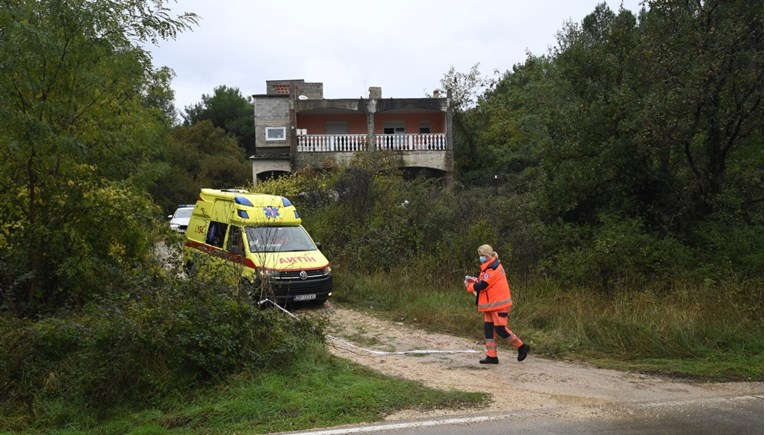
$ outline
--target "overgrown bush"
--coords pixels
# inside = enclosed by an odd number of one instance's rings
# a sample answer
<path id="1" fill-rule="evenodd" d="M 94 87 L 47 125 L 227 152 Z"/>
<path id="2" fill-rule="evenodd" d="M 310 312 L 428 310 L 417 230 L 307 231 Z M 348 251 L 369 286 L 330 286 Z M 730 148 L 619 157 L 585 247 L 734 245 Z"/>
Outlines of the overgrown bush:
<path id="1" fill-rule="evenodd" d="M 17 316 L 48 315 L 65 305 L 80 306 L 104 294 L 103 287 L 114 279 L 113 269 L 130 268 L 132 264 L 149 261 L 156 231 L 155 209 L 148 196 L 117 184 L 92 179 L 92 168 L 83 166 L 69 179 L 63 179 L 48 191 L 40 192 L 35 206 L 41 209 L 34 219 L 25 216 L 20 205 L 29 200 L 26 193 L 19 191 L 18 196 L 9 202 L 8 211 L 0 227 L 0 307 Z"/>
<path id="2" fill-rule="evenodd" d="M 763 227 L 762 222 L 747 222 L 732 216 L 726 216 L 722 214 L 716 214 L 698 226 L 694 232 L 696 250 L 702 260 L 702 269 L 698 272 L 708 279 L 716 279 L 722 276 L 763 277 Z"/>
<path id="3" fill-rule="evenodd" d="M 559 226 L 549 233 L 548 245 L 557 245 L 551 247 L 547 259 L 541 263 L 541 268 L 568 285 L 592 286 L 606 290 L 613 288 L 643 288 L 650 284 L 671 282 L 690 267 L 691 250 L 670 237 L 659 238 L 647 232 L 640 221 L 636 219 L 625 219 L 610 215 L 601 215 L 600 226 L 594 227 Z"/>
<path id="4" fill-rule="evenodd" d="M 294 202 L 303 218 L 303 223 L 315 239 L 322 242 L 322 248 L 333 263 L 333 267 L 341 267 L 363 273 L 408 268 L 421 269 L 420 276 L 460 276 L 473 268 L 476 248 L 483 243 L 494 243 L 502 238 L 497 234 L 498 227 L 493 215 L 485 211 L 479 195 L 459 194 L 444 187 L 440 180 L 424 179 L 405 181 L 396 171 L 385 166 L 384 160 L 380 165 L 362 163 L 321 174 L 302 173 L 260 183 L 256 191 L 287 196 Z M 319 177 L 322 183 L 316 183 L 314 177 Z"/>
<path id="5" fill-rule="evenodd" d="M 169 394 L 176 394 L 242 371 L 256 372 L 291 363 L 308 340 L 321 340 L 321 325 L 310 325 L 293 319 L 276 310 L 261 309 L 233 298 L 230 288 L 164 278 L 160 275 L 124 276 L 124 288 L 78 311 L 38 320 L 0 317 L 0 409 L 9 414 L 22 413 L 32 420 L 40 411 L 41 407 L 56 401 L 79 404 L 82 408 L 103 412 L 115 407 L 150 402 Z"/>
<path id="6" fill-rule="evenodd" d="M 375 273 L 412 269 L 425 280 L 451 282 L 476 269 L 476 247 L 487 242 L 495 248 L 506 267 L 514 273 L 553 279 L 564 285 L 588 286 L 611 292 L 626 288 L 671 287 L 676 280 L 703 282 L 710 279 L 721 280 L 732 277 L 753 278 L 762 274 L 762 256 L 761 223 L 726 225 L 720 220 L 711 220 L 700 226 L 692 240 L 678 238 L 650 227 L 638 218 L 622 216 L 616 213 L 601 213 L 592 224 L 571 223 L 546 217 L 534 196 L 486 188 L 467 189 L 459 185 L 448 188 L 439 180 L 419 178 L 408 182 L 391 167 L 390 156 L 381 156 L 377 164 L 370 155 L 355 161 L 347 168 L 340 167 L 316 174 L 305 172 L 261 184 L 257 190 L 292 197 L 312 235 L 323 243 L 322 248 L 336 267 L 359 273 Z"/>

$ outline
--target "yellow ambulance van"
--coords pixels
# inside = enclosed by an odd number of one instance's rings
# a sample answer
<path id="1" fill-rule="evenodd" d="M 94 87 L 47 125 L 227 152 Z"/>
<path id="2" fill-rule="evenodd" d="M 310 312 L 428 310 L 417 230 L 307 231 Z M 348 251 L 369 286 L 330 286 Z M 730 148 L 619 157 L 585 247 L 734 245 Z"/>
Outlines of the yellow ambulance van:
<path id="1" fill-rule="evenodd" d="M 330 264 L 303 226 L 297 210 L 287 198 L 274 195 L 250 193 L 244 190 L 222 189 L 201 189 L 186 231 L 186 240 L 183 251 L 184 268 L 189 276 L 224 280 L 237 286 L 238 292 L 244 291 L 253 302 L 259 302 L 269 299 L 283 305 L 302 301 L 325 302 L 332 294 L 333 283 Z"/>

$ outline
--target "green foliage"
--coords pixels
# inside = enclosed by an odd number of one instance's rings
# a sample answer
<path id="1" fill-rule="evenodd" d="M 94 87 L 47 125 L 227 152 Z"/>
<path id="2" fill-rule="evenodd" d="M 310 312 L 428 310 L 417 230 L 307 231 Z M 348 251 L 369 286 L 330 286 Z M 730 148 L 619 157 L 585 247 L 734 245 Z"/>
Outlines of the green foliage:
<path id="1" fill-rule="evenodd" d="M 279 370 L 262 370 L 256 373 L 241 373 L 219 384 L 198 389 L 192 397 L 172 396 L 155 404 L 145 402 L 135 409 L 123 409 L 103 419 L 89 415 L 86 410 L 74 408 L 70 403 L 54 402 L 49 404 L 45 414 L 40 415 L 31 428 L 18 422 L 12 423 L 9 415 L 0 415 L 0 427 L 12 430 L 35 430 L 41 432 L 57 431 L 114 434 L 133 433 L 271 433 L 359 423 L 382 420 L 385 416 L 404 409 L 457 409 L 484 405 L 489 397 L 485 394 L 435 390 L 414 382 L 386 377 L 350 362 L 332 357 L 324 346 L 309 342 L 302 350 L 301 356 L 279 366 Z"/>
<path id="2" fill-rule="evenodd" d="M 580 286 L 560 287 L 551 281 L 519 282 L 524 291 L 518 295 L 522 298 L 513 312 L 518 317 L 516 323 L 529 330 L 538 350 L 557 357 L 584 358 L 605 366 L 718 380 L 755 380 L 762 378 L 762 308 L 761 283 L 730 280 L 709 285 L 674 282 L 670 293 L 660 286 L 621 291 L 616 295 L 608 295 Z"/>
<path id="3" fill-rule="evenodd" d="M 219 381 L 234 373 L 248 372 L 256 373 L 290 363 L 310 341 L 322 341 L 321 324 L 295 321 L 275 310 L 264 310 L 232 299 L 232 289 L 187 281 L 167 281 L 159 275 L 153 278 L 140 274 L 125 274 L 115 270 L 122 280 L 122 287 L 109 291 L 110 297 L 88 305 L 85 310 L 39 320 L 23 320 L 3 317 L 0 326 L 0 346 L 7 351 L 0 354 L 0 407 L 10 414 L 23 412 L 31 419 L 45 411 L 42 407 L 56 400 L 62 400 L 97 413 L 109 412 L 113 407 L 133 403 L 149 404 L 171 394 L 188 391 L 210 381 Z"/>
<path id="4" fill-rule="evenodd" d="M 258 191 L 289 196 L 300 212 L 306 227 L 315 239 L 322 242 L 322 247 L 335 266 L 365 272 L 389 271 L 401 267 L 422 268 L 435 276 L 459 277 L 464 275 L 475 257 L 475 250 L 480 244 L 499 239 L 492 217 L 482 212 L 479 199 L 467 194 L 459 195 L 440 186 L 438 181 L 423 179 L 406 181 L 389 167 L 384 155 L 378 163 L 359 161 L 347 167 L 325 172 L 321 175 L 305 173 L 259 183 Z"/>
<path id="5" fill-rule="evenodd" d="M 478 154 L 476 142 L 477 130 L 472 127 L 479 118 L 471 108 L 477 103 L 485 89 L 493 84 L 492 79 L 483 78 L 479 69 L 479 64 L 475 64 L 467 74 L 456 71 L 453 66 L 444 76 L 441 81 L 442 86 L 450 100 L 450 107 L 453 117 L 453 138 L 455 161 L 455 172 L 465 177 L 471 178 L 478 175 L 473 173 L 475 167 L 483 163 Z"/>
<path id="6" fill-rule="evenodd" d="M 669 148 L 669 163 L 677 164 L 679 179 L 689 189 L 679 198 L 689 203 L 691 217 L 707 216 L 714 211 L 716 199 L 724 189 L 731 187 L 732 168 L 728 165 L 734 154 L 750 147 L 762 148 L 763 84 L 763 2 L 717 1 L 698 3 L 670 2 L 650 2 L 651 12 L 642 18 L 641 26 L 646 74 L 655 79 L 645 94 L 645 108 L 638 120 L 648 120 L 653 127 L 648 135 L 649 145 Z M 667 40 L 676 40 L 678 44 L 666 44 Z"/>
<path id="7" fill-rule="evenodd" d="M 99 3 L 81 0 L 67 2 L 27 0 L 0 4 L 0 58 L 5 59 L 0 65 L 0 114 L 4 121 L 0 127 L 0 201 L 3 212 L 2 239 L 0 246 L 1 301 L 19 315 L 31 315 L 52 310 L 66 302 L 82 303 L 108 276 L 103 267 L 142 259 L 149 244 L 147 217 L 152 209 L 143 192 L 147 182 L 161 170 L 153 161 L 165 122 L 158 104 L 147 106 L 151 89 L 157 90 L 164 83 L 151 68 L 150 58 L 139 43 L 173 36 L 196 22 L 194 14 L 171 18 L 161 2 L 140 1 Z"/>
<path id="8" fill-rule="evenodd" d="M 691 250 L 672 238 L 658 238 L 645 231 L 641 222 L 634 219 L 625 219 L 617 216 L 601 215 L 600 219 L 601 225 L 592 229 L 578 228 L 580 237 L 567 246 L 559 246 L 555 256 L 541 263 L 541 270 L 546 271 L 560 278 L 565 285 L 594 286 L 604 290 L 623 288 L 642 288 L 663 283 L 670 283 L 676 277 L 683 276 L 684 272 L 693 270 Z M 569 235 L 578 231 L 570 227 L 560 226 L 558 230 L 560 234 L 551 233 L 549 243 L 557 243 L 564 237 L 564 233 Z"/>
<path id="9" fill-rule="evenodd" d="M 207 120 L 214 126 L 223 130 L 237 139 L 239 145 L 244 153 L 251 154 L 255 152 L 255 132 L 253 120 L 254 109 L 252 104 L 243 97 L 238 88 L 230 88 L 224 85 L 215 88 L 213 95 L 202 95 L 202 102 L 185 108 L 184 125 L 191 126 L 199 122 Z"/>
<path id="10" fill-rule="evenodd" d="M 558 33 L 558 45 L 544 57 L 530 55 L 477 98 L 475 107 L 458 107 L 454 117 L 464 122 L 456 133 L 471 145 L 468 156 L 455 148 L 455 166 L 460 169 L 460 180 L 466 184 L 501 190 L 511 203 L 520 205 L 517 212 L 502 213 L 495 221 L 504 228 L 508 219 L 518 222 L 517 231 L 502 229 L 503 240 L 510 236 L 532 258 L 523 269 L 544 271 L 568 281 L 609 288 L 628 281 L 637 285 L 651 280 L 672 281 L 673 277 L 694 275 L 698 280 L 737 276 L 762 277 L 762 93 L 763 87 L 762 2 L 704 2 L 648 1 L 638 18 L 625 9 L 614 12 L 602 3 L 580 23 L 569 23 Z M 492 186 L 492 174 L 498 175 L 499 186 Z M 453 82 L 454 70 L 444 78 Z M 463 77 L 477 77 L 475 70 Z"/>
<path id="11" fill-rule="evenodd" d="M 201 188 L 232 188 L 247 185 L 251 177 L 251 167 L 243 152 L 238 146 L 235 140 L 219 128 L 214 127 L 210 121 L 200 121 L 189 127 L 176 127 L 170 134 L 158 160 L 168 167 L 168 171 L 149 188 L 155 201 L 161 206 L 165 216 L 175 211 L 178 204 L 194 203 Z"/>
<path id="12" fill-rule="evenodd" d="M 742 222 L 722 228 L 724 220 L 708 221 L 693 242 L 654 230 L 640 218 L 606 211 L 582 223 L 571 223 L 561 219 L 550 222 L 541 214 L 545 210 L 530 193 L 494 193 L 489 189 L 443 189 L 437 181 L 421 179 L 406 181 L 384 167 L 357 162 L 348 167 L 320 173 L 305 172 L 259 184 L 257 190 L 289 196 L 299 209 L 306 225 L 336 267 L 363 273 L 399 270 L 418 270 L 438 283 L 459 280 L 462 275 L 474 272 L 475 248 L 484 243 L 492 244 L 507 267 L 520 274 L 534 276 L 540 274 L 558 279 L 562 284 L 589 286 L 608 292 L 630 287 L 663 286 L 668 289 L 675 279 L 703 281 L 735 276 L 754 277 L 761 266 L 761 240 L 754 236 L 762 224 Z"/>
<path id="13" fill-rule="evenodd" d="M 706 279 L 717 279 L 721 276 L 729 275 L 747 277 L 755 277 L 761 275 L 763 264 L 762 250 L 763 246 L 763 227 L 761 222 L 755 224 L 739 222 L 729 217 L 716 215 L 699 226 L 695 238 L 700 246 L 704 265 L 714 265 L 706 270 L 700 271 Z M 720 270 L 728 273 L 720 274 Z"/>
<path id="14" fill-rule="evenodd" d="M 164 125 L 175 125 L 177 122 L 177 112 L 174 103 L 175 93 L 170 84 L 175 75 L 174 71 L 167 67 L 161 67 L 150 75 L 149 83 L 147 83 L 143 101 L 144 106 L 151 108 L 155 111 L 157 117 Z"/>
<path id="15" fill-rule="evenodd" d="M 93 298 L 103 294 L 104 290 L 114 279 L 112 268 L 119 267 L 129 268 L 146 260 L 151 252 L 151 237 L 153 221 L 153 204 L 144 196 L 140 196 L 130 189 L 94 178 L 86 166 L 79 177 L 74 172 L 74 179 L 60 177 L 64 184 L 39 191 L 33 203 L 24 191 L 15 191 L 17 197 L 7 205 L 11 212 L 2 226 L 3 242 L 0 246 L 0 278 L 3 290 L 1 295 L 5 308 L 17 314 L 29 314 L 69 304 L 80 305 Z M 22 215 L 23 203 L 31 203 L 42 216 Z"/>

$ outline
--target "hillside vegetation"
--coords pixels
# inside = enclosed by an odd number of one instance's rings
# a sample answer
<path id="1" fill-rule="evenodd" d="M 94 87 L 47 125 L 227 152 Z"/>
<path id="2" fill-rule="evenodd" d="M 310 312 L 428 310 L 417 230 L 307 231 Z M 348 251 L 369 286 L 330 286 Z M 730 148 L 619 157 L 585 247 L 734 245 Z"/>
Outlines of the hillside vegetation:
<path id="1" fill-rule="evenodd" d="M 447 71 L 442 85 L 452 95 L 456 176 L 453 186 L 436 179 L 403 177 L 387 153 L 360 154 L 350 166 L 298 173 L 258 185 L 258 191 L 288 196 L 300 210 L 306 226 L 334 264 L 337 301 L 456 334 L 475 335 L 475 316 L 461 289 L 462 276 L 476 273 L 476 247 L 491 243 L 510 272 L 516 305 L 511 322 L 542 354 L 706 379 L 763 379 L 763 1 L 705 1 L 649 0 L 639 15 L 599 6 L 581 22 L 565 25 L 554 48 L 492 78 L 482 78 L 477 66 L 467 73 Z M 0 186 L 0 430 L 126 432 L 126 427 L 147 425 L 147 430 L 208 430 L 215 415 L 229 422 L 267 402 L 286 412 L 258 409 L 271 422 L 278 413 L 282 426 L 263 425 L 262 432 L 332 424 L 337 412 L 300 420 L 322 396 L 342 397 L 335 405 L 347 423 L 409 406 L 456 406 L 479 403 L 482 397 L 440 392 L 375 376 L 327 356 L 321 322 L 306 324 L 237 300 L 226 286 L 183 280 L 179 265 L 158 262 L 156 246 L 178 247 L 180 240 L 169 233 L 164 218 L 174 204 L 187 202 L 200 187 L 248 187 L 246 152 L 251 146 L 251 131 L 241 119 L 248 107 L 236 88 L 222 87 L 189 110 L 182 126 L 176 122 L 170 69 L 154 67 L 142 44 L 174 37 L 196 25 L 196 15 L 171 16 L 163 1 L 20 1 L 0 3 Z M 287 406 L 295 398 L 269 383 L 285 383 L 284 373 L 295 374 L 295 392 L 323 384 L 328 368 L 354 388 L 341 394 L 329 387 L 298 411 Z M 225 393 L 241 380 L 250 394 L 274 400 L 231 404 Z M 196 395 L 221 397 L 212 405 Z M 233 107 L 230 123 L 219 114 Z M 403 402 L 400 391 L 417 391 Z M 189 410 L 196 398 L 203 409 Z"/>

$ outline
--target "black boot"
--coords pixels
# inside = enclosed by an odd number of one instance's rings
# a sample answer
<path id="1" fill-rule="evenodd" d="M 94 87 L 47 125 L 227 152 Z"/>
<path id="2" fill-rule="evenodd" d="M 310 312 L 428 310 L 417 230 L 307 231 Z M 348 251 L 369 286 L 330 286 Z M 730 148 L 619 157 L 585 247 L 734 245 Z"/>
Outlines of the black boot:
<path id="1" fill-rule="evenodd" d="M 530 349 L 530 347 L 528 344 L 524 343 L 521 347 L 518 348 L 518 354 L 517 359 L 519 362 L 524 360 L 527 356 Z"/>
<path id="2" fill-rule="evenodd" d="M 484 364 L 498 364 L 498 357 L 493 357 L 487 356 L 483 359 L 479 360 L 479 363 Z"/>

